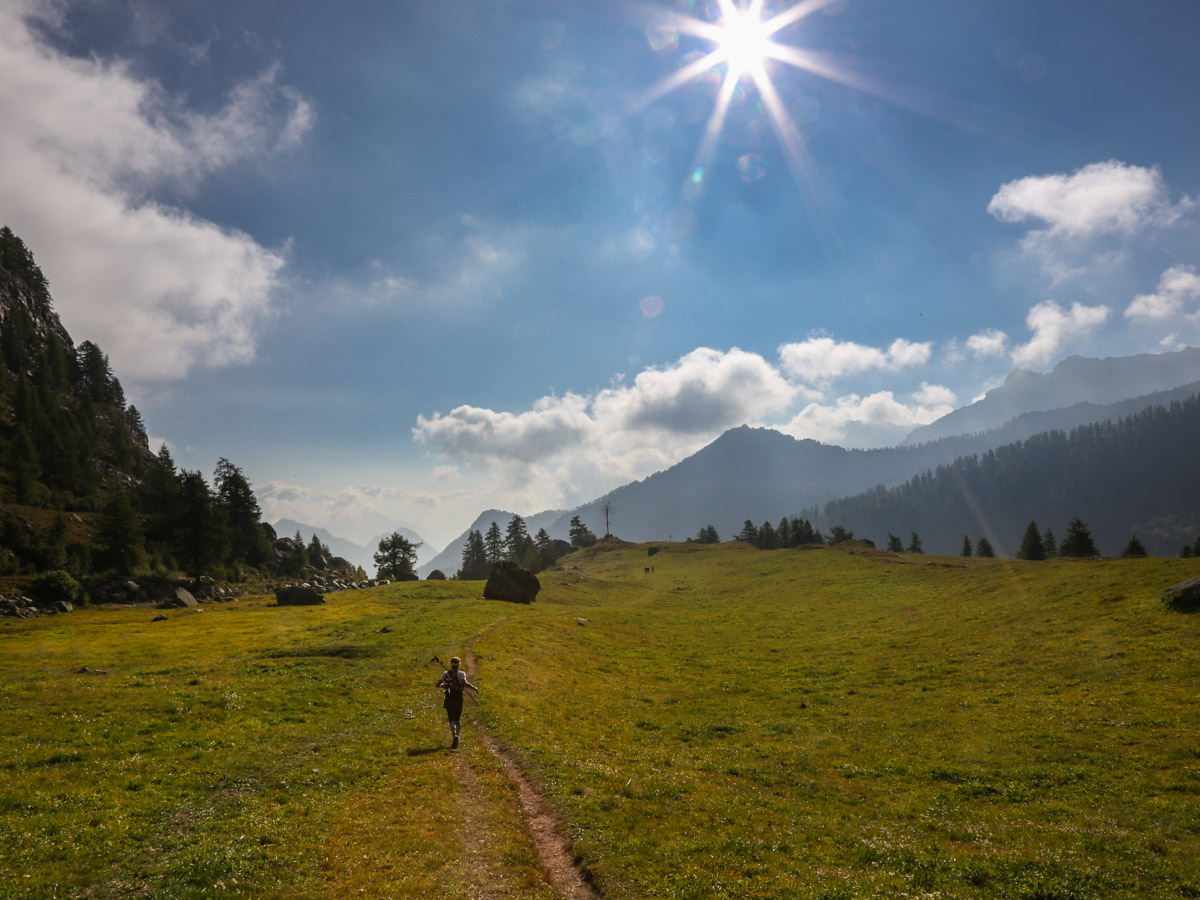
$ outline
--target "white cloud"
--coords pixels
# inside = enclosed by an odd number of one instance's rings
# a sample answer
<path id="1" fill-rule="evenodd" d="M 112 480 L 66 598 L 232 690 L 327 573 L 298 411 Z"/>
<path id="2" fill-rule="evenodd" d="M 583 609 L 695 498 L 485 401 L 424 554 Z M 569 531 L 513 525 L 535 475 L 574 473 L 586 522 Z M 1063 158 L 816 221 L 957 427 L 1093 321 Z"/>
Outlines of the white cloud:
<path id="1" fill-rule="evenodd" d="M 947 388 L 922 382 L 919 390 L 911 396 L 911 403 L 900 402 L 892 391 L 879 391 L 866 396 L 851 394 L 840 397 L 832 404 L 811 403 L 802 410 L 781 430 L 798 438 L 809 438 L 829 443 L 847 442 L 865 446 L 878 446 L 896 442 L 914 427 L 932 422 L 951 411 L 956 400 L 955 394 Z"/>
<path id="2" fill-rule="evenodd" d="M 1200 277 L 1191 266 L 1177 266 L 1169 269 L 1161 276 L 1156 293 L 1137 296 L 1125 311 L 1125 317 L 1158 320 L 1169 318 L 1183 311 L 1185 304 L 1200 297 Z"/>
<path id="3" fill-rule="evenodd" d="M 1069 338 L 1084 334 L 1107 320 L 1110 310 L 1105 306 L 1088 307 L 1076 302 L 1067 311 L 1053 301 L 1047 300 L 1030 309 L 1026 321 L 1033 334 L 1029 342 L 1014 348 L 1012 355 L 1013 362 L 1020 366 L 1038 365 L 1050 362 Z"/>
<path id="4" fill-rule="evenodd" d="M 1095 279 L 1111 279 L 1130 261 L 1131 255 L 1144 241 L 1167 227 L 1178 226 L 1197 203 L 1186 195 L 1173 203 L 1160 171 L 1112 160 L 1088 165 L 1072 173 L 1025 177 L 1003 185 L 989 202 L 988 211 L 1002 221 L 1032 225 L 1021 241 L 1021 249 L 1039 264 L 1054 285 L 1090 273 Z"/>
<path id="5" fill-rule="evenodd" d="M 932 343 L 914 343 L 898 337 L 886 350 L 850 342 L 840 342 L 828 337 L 814 337 L 802 342 L 782 345 L 779 350 L 783 370 L 790 376 L 807 384 L 821 385 L 843 377 L 857 375 L 873 370 L 896 371 L 903 368 L 924 365 L 931 357 Z"/>
<path id="6" fill-rule="evenodd" d="M 1073 173 L 1026 177 L 1003 185 L 989 203 L 988 211 L 1002 221 L 1011 222 L 1038 220 L 1048 226 L 1045 233 L 1076 238 L 1111 232 L 1130 232 L 1148 225 L 1162 225 L 1175 221 L 1192 202 L 1185 198 L 1178 206 L 1171 204 L 1159 170 L 1131 165 L 1112 160 L 1088 165 Z"/>
<path id="7" fill-rule="evenodd" d="M 966 347 L 977 357 L 984 358 L 995 357 L 1003 355 L 1007 347 L 1008 337 L 1003 331 L 992 329 L 973 335 L 966 340 Z"/>
<path id="8" fill-rule="evenodd" d="M 264 248 L 245 233 L 225 228 L 149 198 L 159 186 L 191 191 L 210 173 L 239 163 L 258 160 L 296 145 L 313 125 L 313 111 L 300 95 L 278 84 L 278 66 L 234 87 L 225 106 L 212 115 L 197 114 L 119 61 L 70 57 L 48 45 L 29 24 L 36 19 L 50 28 L 49 5 L 27 0 L 0 6 L 0 160 L 0 206 L 5 222 L 27 242 L 50 280 L 58 310 L 74 335 L 96 341 L 107 351 L 121 377 L 146 380 L 183 377 L 194 366 L 244 362 L 254 355 L 256 330 L 268 314 L 286 262 L 286 250 Z"/>

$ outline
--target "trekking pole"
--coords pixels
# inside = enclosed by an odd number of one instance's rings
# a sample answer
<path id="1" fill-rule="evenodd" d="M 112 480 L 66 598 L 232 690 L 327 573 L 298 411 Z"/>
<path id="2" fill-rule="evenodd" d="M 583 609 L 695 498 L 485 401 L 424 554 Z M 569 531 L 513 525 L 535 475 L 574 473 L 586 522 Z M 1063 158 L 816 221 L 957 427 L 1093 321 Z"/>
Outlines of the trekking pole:
<path id="1" fill-rule="evenodd" d="M 445 672 L 449 673 L 451 671 L 446 664 L 435 654 L 429 662 L 436 662 L 441 665 Z M 474 693 L 465 691 L 462 693 L 468 693 L 474 703 L 478 705 L 478 700 Z"/>

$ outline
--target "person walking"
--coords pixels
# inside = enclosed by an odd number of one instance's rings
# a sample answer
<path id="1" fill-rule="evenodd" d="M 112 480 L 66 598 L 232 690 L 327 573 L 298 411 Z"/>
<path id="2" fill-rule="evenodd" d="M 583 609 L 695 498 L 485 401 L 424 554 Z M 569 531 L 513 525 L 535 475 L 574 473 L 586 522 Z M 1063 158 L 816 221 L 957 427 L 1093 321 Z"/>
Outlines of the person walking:
<path id="1" fill-rule="evenodd" d="M 450 659 L 450 668 L 445 671 L 439 679 L 437 686 L 443 690 L 445 699 L 443 705 L 447 712 L 449 726 L 452 738 L 451 749 L 456 750 L 459 743 L 460 723 L 463 704 L 464 687 L 477 694 L 479 689 L 467 680 L 466 673 L 461 670 L 461 659 L 456 656 Z"/>

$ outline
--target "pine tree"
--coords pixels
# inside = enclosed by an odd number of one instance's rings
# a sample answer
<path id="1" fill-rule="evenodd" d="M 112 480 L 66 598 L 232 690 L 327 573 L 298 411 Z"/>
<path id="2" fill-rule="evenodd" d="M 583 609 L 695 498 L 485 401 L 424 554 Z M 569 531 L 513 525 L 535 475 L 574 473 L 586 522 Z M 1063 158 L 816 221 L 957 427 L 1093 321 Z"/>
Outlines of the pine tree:
<path id="1" fill-rule="evenodd" d="M 758 530 L 748 518 L 744 523 L 743 527 L 735 539 L 753 545 L 757 544 L 758 534 Z"/>
<path id="2" fill-rule="evenodd" d="M 33 502 L 38 486 L 38 482 L 42 469 L 36 448 L 28 431 L 24 425 L 18 425 L 10 446 L 8 464 L 12 475 L 14 492 L 16 501 L 23 504 Z"/>
<path id="3" fill-rule="evenodd" d="M 569 539 L 574 546 L 582 548 L 590 546 L 596 543 L 597 539 L 595 534 L 583 524 L 579 515 L 575 515 L 570 521 L 568 532 Z"/>
<path id="4" fill-rule="evenodd" d="M 484 538 L 488 562 L 493 564 L 504 558 L 504 541 L 502 533 L 497 523 L 493 520 Z"/>
<path id="5" fill-rule="evenodd" d="M 224 518 L 202 474 L 198 471 L 180 470 L 178 478 L 180 487 L 179 515 L 173 535 L 174 554 L 188 574 L 194 578 L 209 573 L 224 558 L 227 539 Z"/>
<path id="6" fill-rule="evenodd" d="M 528 533 L 525 521 L 521 516 L 514 514 L 506 529 L 504 544 L 505 552 L 508 559 L 519 563 L 525 556 L 532 543 Z"/>
<path id="7" fill-rule="evenodd" d="M 144 561 L 143 537 L 140 522 L 126 491 L 117 489 L 111 493 L 103 511 L 97 532 L 97 542 L 101 564 L 115 571 L 119 576 L 131 576 Z"/>
<path id="8" fill-rule="evenodd" d="M 1135 536 L 1131 536 L 1126 546 L 1120 555 L 1123 557 L 1144 557 L 1148 555 L 1146 549 L 1140 540 Z"/>
<path id="9" fill-rule="evenodd" d="M 1042 538 L 1035 521 L 1031 521 L 1028 525 L 1017 554 L 1018 559 L 1037 561 L 1045 560 L 1047 556 Z"/>
<path id="10" fill-rule="evenodd" d="M 960 556 L 965 557 L 971 557 L 973 554 L 973 550 L 971 541 L 968 535 L 964 534 L 963 541 L 960 551 Z"/>
<path id="11" fill-rule="evenodd" d="M 766 550 L 774 549 L 779 546 L 777 533 L 769 521 L 765 521 L 758 529 L 757 539 L 756 544 L 759 549 Z"/>
<path id="12" fill-rule="evenodd" d="M 1060 556 L 1068 558 L 1083 558 L 1099 556 L 1100 554 L 1088 527 L 1080 518 L 1076 517 L 1068 524 L 1067 533 L 1060 548 Z"/>
<path id="13" fill-rule="evenodd" d="M 696 543 L 711 544 L 719 543 L 720 539 L 717 531 L 713 525 L 709 524 L 701 528 L 695 540 Z"/>
<path id="14" fill-rule="evenodd" d="M 977 541 L 976 548 L 976 557 L 981 558 L 994 558 L 995 554 L 991 544 L 986 537 L 982 537 Z"/>
<path id="15" fill-rule="evenodd" d="M 214 488 L 218 504 L 224 515 L 229 538 L 229 562 L 234 563 L 245 563 L 258 567 L 267 561 L 270 551 L 266 537 L 260 524 L 261 510 L 253 490 L 239 467 L 222 457 L 218 461 L 214 474 Z"/>
<path id="16" fill-rule="evenodd" d="M 906 552 L 917 554 L 924 554 L 923 546 L 918 533 L 912 531 L 910 542 Z"/>
<path id="17" fill-rule="evenodd" d="M 854 539 L 854 532 L 845 528 L 840 525 L 836 525 L 831 528 L 830 532 L 829 543 L 834 544 L 850 541 Z"/>
<path id="18" fill-rule="evenodd" d="M 1058 554 L 1057 540 L 1052 530 L 1048 526 L 1043 535 L 1043 544 L 1047 559 L 1056 557 Z"/>
<path id="19" fill-rule="evenodd" d="M 373 558 L 377 567 L 378 577 L 399 580 L 415 580 L 415 568 L 417 553 L 422 543 L 413 543 L 398 532 L 394 532 L 380 540 L 379 547 Z"/>
<path id="20" fill-rule="evenodd" d="M 900 537 L 889 532 L 888 536 L 887 547 L 887 552 L 898 553 L 903 552 L 904 548 L 902 540 Z"/>
<path id="21" fill-rule="evenodd" d="M 490 567 L 482 533 L 476 529 L 469 532 L 467 540 L 463 547 L 461 567 L 456 577 L 461 580 L 481 580 L 487 578 Z"/>

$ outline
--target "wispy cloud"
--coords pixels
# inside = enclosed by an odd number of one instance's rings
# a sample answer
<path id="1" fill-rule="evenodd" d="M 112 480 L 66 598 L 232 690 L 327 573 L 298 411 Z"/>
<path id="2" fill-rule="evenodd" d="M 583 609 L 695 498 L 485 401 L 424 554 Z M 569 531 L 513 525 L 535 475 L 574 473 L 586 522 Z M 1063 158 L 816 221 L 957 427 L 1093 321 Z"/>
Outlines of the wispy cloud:
<path id="1" fill-rule="evenodd" d="M 149 380 L 179 378 L 196 366 L 245 362 L 254 356 L 257 329 L 268 314 L 286 264 L 286 248 L 267 249 L 243 232 L 223 227 L 152 199 L 155 189 L 193 190 L 211 173 L 294 148 L 313 125 L 314 112 L 302 96 L 280 84 L 278 65 L 233 88 L 225 105 L 213 114 L 196 113 L 118 60 L 71 57 L 49 45 L 32 25 L 55 28 L 51 4 L 25 0 L 0 6 L 0 159 L 0 206 L 6 222 L 31 244 L 52 283 L 57 306 L 72 333 L 101 343 L 124 378 Z"/>

